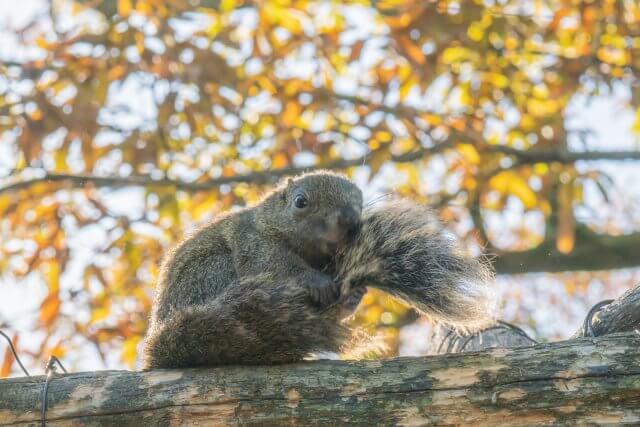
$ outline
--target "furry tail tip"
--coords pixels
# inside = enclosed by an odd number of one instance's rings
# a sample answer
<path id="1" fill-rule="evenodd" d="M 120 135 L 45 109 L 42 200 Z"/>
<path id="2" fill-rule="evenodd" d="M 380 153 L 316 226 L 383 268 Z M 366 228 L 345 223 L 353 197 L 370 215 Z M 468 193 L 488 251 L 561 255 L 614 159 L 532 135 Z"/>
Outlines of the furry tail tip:
<path id="1" fill-rule="evenodd" d="M 464 249 L 456 237 L 444 228 L 433 213 L 428 208 L 406 200 L 393 200 L 366 209 L 363 215 L 363 225 L 353 245 L 345 249 L 338 258 L 338 277 L 352 286 L 364 285 L 376 287 L 401 298 L 422 312 L 439 321 L 463 330 L 476 330 L 495 323 L 496 309 L 496 300 L 493 288 L 493 274 L 487 262 L 473 257 Z"/>

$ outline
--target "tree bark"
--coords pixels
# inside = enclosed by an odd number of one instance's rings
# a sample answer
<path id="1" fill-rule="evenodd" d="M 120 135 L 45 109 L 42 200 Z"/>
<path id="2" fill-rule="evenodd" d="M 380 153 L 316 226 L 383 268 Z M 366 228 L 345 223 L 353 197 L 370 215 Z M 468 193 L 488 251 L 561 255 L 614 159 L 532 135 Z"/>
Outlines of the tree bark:
<path id="1" fill-rule="evenodd" d="M 270 367 L 236 367 L 138 372 L 112 371 L 72 374 L 54 378 L 49 385 L 47 425 L 194 425 L 332 425 L 350 423 L 358 425 L 423 425 L 431 423 L 451 425 L 476 425 L 599 424 L 603 423 L 637 425 L 640 421 L 640 334 L 627 333 L 512 349 L 494 349 L 481 352 L 417 358 L 400 358 L 383 361 L 322 361 Z M 44 377 L 4 379 L 0 383 L 0 425 L 38 425 Z"/>

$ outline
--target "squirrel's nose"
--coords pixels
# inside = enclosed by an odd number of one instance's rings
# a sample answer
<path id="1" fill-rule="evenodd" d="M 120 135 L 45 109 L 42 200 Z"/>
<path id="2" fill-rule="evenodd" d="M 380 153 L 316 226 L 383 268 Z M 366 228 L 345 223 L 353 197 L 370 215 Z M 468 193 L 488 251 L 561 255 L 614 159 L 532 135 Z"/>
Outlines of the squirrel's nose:
<path id="1" fill-rule="evenodd" d="M 348 234 L 351 235 L 355 234 L 358 230 L 360 226 L 360 216 L 358 212 L 354 209 L 350 207 L 345 207 L 340 210 L 338 218 L 338 223 L 343 230 Z"/>

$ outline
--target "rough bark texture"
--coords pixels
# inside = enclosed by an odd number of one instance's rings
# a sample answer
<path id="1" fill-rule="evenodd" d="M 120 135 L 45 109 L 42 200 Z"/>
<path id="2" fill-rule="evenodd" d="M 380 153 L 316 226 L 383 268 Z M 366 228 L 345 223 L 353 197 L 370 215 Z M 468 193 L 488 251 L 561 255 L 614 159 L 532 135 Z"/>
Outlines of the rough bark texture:
<path id="1" fill-rule="evenodd" d="M 615 332 L 628 332 L 640 329 L 640 286 L 630 290 L 616 300 L 600 309 L 593 315 L 592 322 L 592 327 L 593 335 L 598 336 L 604 335 Z M 576 333 L 575 337 L 579 337 L 587 335 L 584 326 Z"/>
<path id="2" fill-rule="evenodd" d="M 460 425 L 616 424 L 638 425 L 640 421 L 640 334 L 627 333 L 512 349 L 492 349 L 480 353 L 356 362 L 322 361 L 272 367 L 165 370 L 142 372 L 111 371 L 72 374 L 54 379 L 50 384 L 48 402 L 47 425 L 194 425 L 332 425 L 350 422 L 359 425 L 422 425 L 430 423 Z M 44 377 L 6 379 L 0 382 L 0 425 L 38 425 Z"/>

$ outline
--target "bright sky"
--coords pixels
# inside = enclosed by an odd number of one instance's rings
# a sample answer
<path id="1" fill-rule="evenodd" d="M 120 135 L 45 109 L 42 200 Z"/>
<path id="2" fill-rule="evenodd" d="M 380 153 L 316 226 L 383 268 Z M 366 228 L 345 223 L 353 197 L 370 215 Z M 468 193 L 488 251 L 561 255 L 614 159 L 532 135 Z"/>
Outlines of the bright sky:
<path id="1" fill-rule="evenodd" d="M 577 328 L 589 306 L 606 297 L 616 297 L 622 290 L 608 288 L 596 280 L 590 285 L 588 293 L 582 300 L 570 302 L 561 280 L 542 275 L 535 275 L 524 278 L 499 278 L 498 288 L 505 299 L 504 318 L 513 319 L 520 317 L 524 311 L 541 326 L 540 333 L 545 336 L 568 336 Z M 640 144 L 631 132 L 634 115 L 632 111 L 622 108 L 630 94 L 626 88 L 620 87 L 612 93 L 594 99 L 587 105 L 584 100 L 577 96 L 570 108 L 571 115 L 570 128 L 591 128 L 595 135 L 586 148 L 590 150 L 621 150 L 638 148 Z M 638 227 L 640 223 L 640 174 L 640 163 L 598 162 L 596 167 L 610 173 L 617 186 L 612 192 L 613 209 L 605 212 L 594 188 L 587 195 L 593 210 L 584 215 L 613 217 L 628 224 L 627 228 Z M 33 316 L 47 292 L 42 284 L 32 279 L 22 283 L 12 283 L 0 282 L 0 314 L 3 319 L 10 319 L 12 327 L 18 330 L 27 330 L 33 322 Z M 35 13 L 41 13 L 47 5 L 47 1 L 35 0 L 8 1 L 0 1 L 0 61 L 21 61 L 31 53 L 18 50 L 16 37 L 12 30 L 24 26 Z M 100 241 L 100 231 L 90 229 L 70 239 L 70 245 L 78 250 L 77 268 L 71 270 L 63 279 L 63 286 L 70 286 L 77 282 L 85 258 L 91 257 L 93 245 Z M 136 211 L 139 199 L 137 190 L 114 192 L 108 201 L 115 211 L 125 205 L 130 213 Z M 413 354 L 421 350 L 419 336 L 425 332 L 418 326 L 404 332 L 407 344 L 403 349 L 403 354 Z M 99 361 L 97 356 L 89 352 L 73 362 L 76 370 L 86 370 L 106 368 Z M 386 177 L 383 173 L 367 190 L 367 194 L 374 195 L 376 186 L 393 180 L 391 171 Z M 518 222 L 521 218 L 516 206 L 513 214 L 505 216 L 508 222 Z M 570 146 L 577 151 L 586 149 L 575 139 Z M 108 368 L 120 367 L 116 357 L 108 362 Z M 628 219 L 629 206 L 635 207 L 636 218 Z M 121 95 L 132 100 L 137 97 L 127 95 L 126 91 L 136 91 L 130 87 Z M 631 272 L 622 272 L 620 278 L 628 278 Z M 29 336 L 22 336 L 22 344 L 27 344 Z M 2 160 L 2 143 L 0 139 L 0 167 Z M 539 304 L 554 299 L 555 304 Z M 580 166 L 593 168 L 594 164 Z"/>

